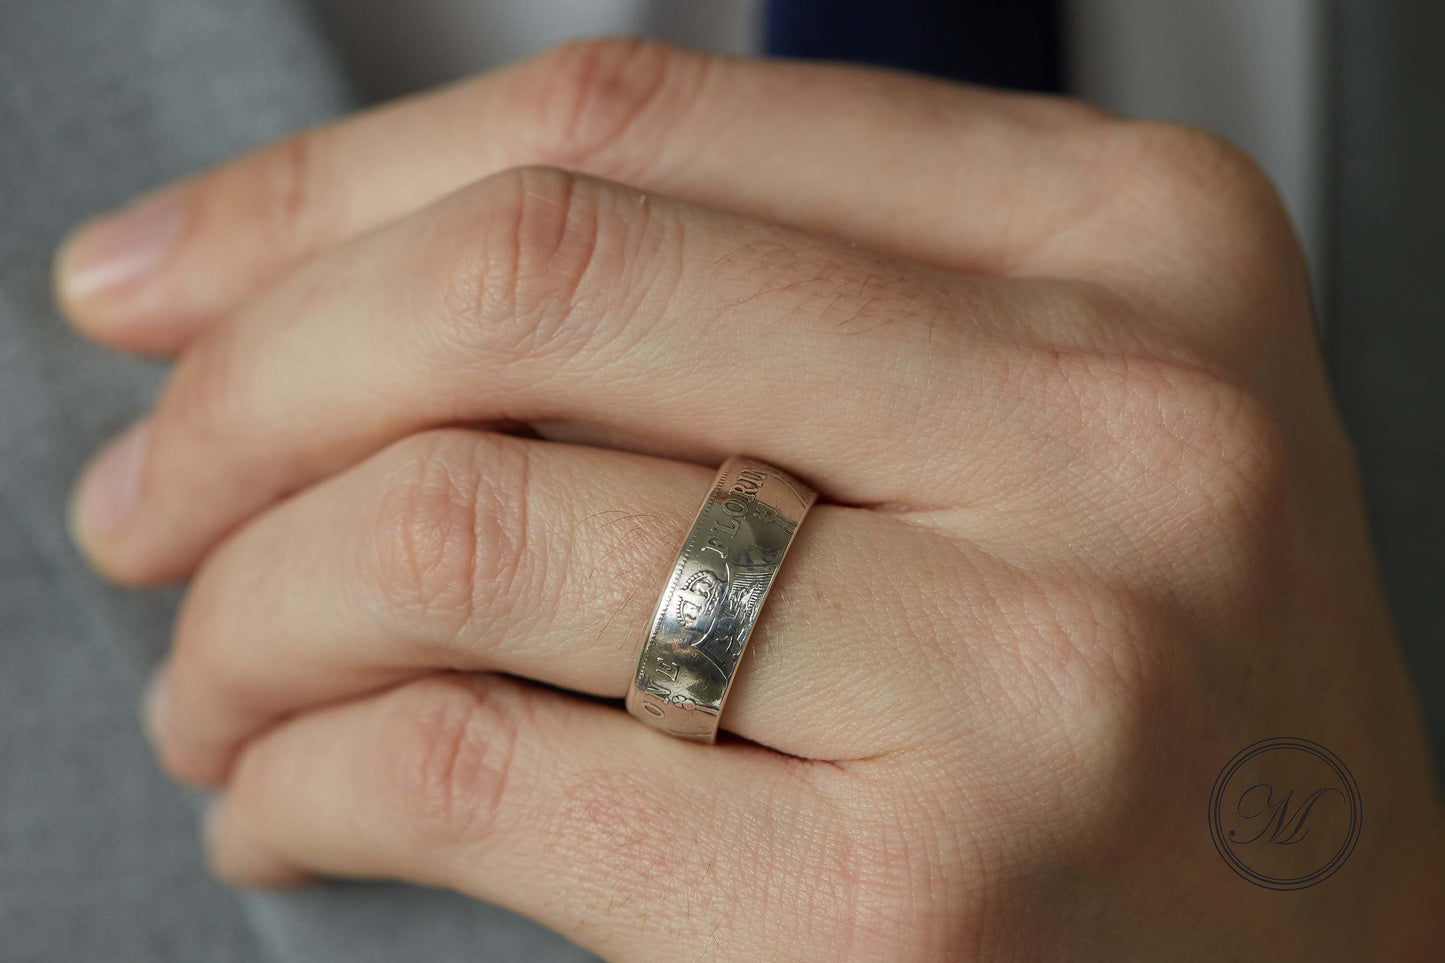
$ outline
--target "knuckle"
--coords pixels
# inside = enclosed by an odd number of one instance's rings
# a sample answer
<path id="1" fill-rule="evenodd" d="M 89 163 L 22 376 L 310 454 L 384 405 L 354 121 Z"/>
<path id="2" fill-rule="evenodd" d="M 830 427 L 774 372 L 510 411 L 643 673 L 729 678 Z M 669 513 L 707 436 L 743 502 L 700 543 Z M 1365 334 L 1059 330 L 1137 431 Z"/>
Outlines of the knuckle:
<path id="1" fill-rule="evenodd" d="M 1078 422 L 1108 484 L 1105 493 L 1129 514 L 1124 524 L 1137 533 L 1147 532 L 1150 544 L 1169 558 L 1191 553 L 1212 545 L 1242 547 L 1263 544 L 1276 533 L 1286 492 L 1287 472 L 1285 444 L 1279 419 L 1246 388 L 1220 374 L 1171 361 L 1129 356 L 1095 364 L 1089 394 Z"/>
<path id="2" fill-rule="evenodd" d="M 1082 585 L 1040 584 L 1037 589 L 1005 603 L 1009 623 L 1020 626 L 1013 633 L 1020 643 L 1013 652 L 999 653 L 1001 677 L 1015 680 L 1014 694 L 1031 702 L 1037 710 L 1077 716 L 1097 706 L 1101 692 L 1123 693 L 1135 690 L 1141 681 L 1140 665 L 1127 658 L 1135 652 L 1134 643 L 1149 636 L 1149 618 L 1139 600 L 1103 582 Z M 1069 731 L 1079 733 L 1090 728 L 1077 718 Z"/>
<path id="3" fill-rule="evenodd" d="M 1113 129 L 1126 131 L 1123 141 L 1126 162 L 1120 166 L 1118 199 L 1130 209 L 1147 235 L 1176 245 L 1190 260 L 1246 289 L 1269 288 L 1280 284 L 1281 265 L 1291 265 L 1302 271 L 1302 257 L 1289 215 L 1271 179 L 1247 153 L 1221 137 L 1185 125 L 1156 121 L 1124 121 Z"/>
<path id="4" fill-rule="evenodd" d="M 586 339 L 594 312 L 573 310 L 588 272 L 598 268 L 601 208 L 598 185 L 567 172 L 548 168 L 516 168 L 488 178 L 436 238 L 439 249 L 423 258 L 423 271 L 432 273 L 440 266 L 442 277 L 429 276 L 421 290 L 441 290 L 446 301 L 441 312 L 444 352 L 453 357 L 476 358 L 489 362 L 527 361 L 576 350 Z M 473 252 L 458 259 L 456 251 Z"/>
<path id="5" fill-rule="evenodd" d="M 480 843 L 488 837 L 503 817 L 516 790 L 512 772 L 522 704 L 507 681 L 489 677 L 461 678 L 438 677 L 409 685 L 396 693 L 383 739 L 379 742 L 381 795 L 392 810 L 403 838 L 423 849 L 443 849 Z"/>
<path id="6" fill-rule="evenodd" d="M 648 160 L 657 141 L 663 136 L 699 85 L 712 58 L 707 55 L 635 38 L 593 38 L 565 44 L 541 54 L 526 66 L 519 104 L 530 122 L 523 128 L 531 133 L 533 154 L 559 166 L 604 170 L 615 176 Z"/>
<path id="7" fill-rule="evenodd" d="M 1191 375 L 1161 394 L 1160 443 L 1167 458 L 1177 466 L 1177 475 L 1172 480 L 1175 493 L 1185 497 L 1180 515 L 1179 535 L 1239 542 L 1273 530 L 1266 522 L 1279 516 L 1286 474 L 1285 447 L 1280 423 L 1271 411 L 1240 385 L 1215 377 Z"/>
<path id="8" fill-rule="evenodd" d="M 395 467 L 390 470 L 380 496 L 370 551 L 362 553 L 371 598 L 381 606 L 383 618 L 404 623 L 447 646 L 476 634 L 477 621 L 501 620 L 517 602 L 517 593 L 529 591 L 528 573 L 536 571 L 527 542 L 528 456 L 525 444 L 502 436 L 440 431 L 416 436 L 398 444 L 394 451 Z"/>
<path id="9" fill-rule="evenodd" d="M 1130 180 L 1173 214 L 1221 215 L 1248 222 L 1282 214 L 1273 183 L 1259 165 L 1245 152 L 1224 138 L 1186 125 L 1157 121 L 1126 121 L 1133 161 L 1129 169 Z"/>
<path id="10" fill-rule="evenodd" d="M 1140 729 L 1168 718 L 1165 685 L 1170 676 L 1155 640 L 1167 636 L 1170 615 L 1166 607 L 1147 591 L 1111 579 L 1095 577 L 1078 584 L 1053 586 L 1046 598 L 1035 598 L 1029 608 L 1038 628 L 1036 637 L 1018 659 L 1025 664 L 1020 676 L 1035 699 L 1040 716 L 1055 720 L 1035 750 L 1050 778 L 1070 792 L 1098 784 L 1125 763 L 1119 752 Z M 1054 790 L 1039 786 L 1040 794 Z"/>
<path id="11" fill-rule="evenodd" d="M 1006 774 L 1008 781 L 1042 797 L 1093 785 L 1101 773 L 1113 772 L 1118 748 L 1152 718 L 1159 718 L 1160 685 L 1169 677 L 1155 640 L 1168 636 L 1170 612 L 1149 588 L 1140 588 L 1111 574 L 1036 576 L 994 596 L 996 632 L 1013 640 L 1011 646 L 986 653 L 977 670 L 986 698 L 999 700 L 994 708 L 1001 716 L 1021 714 L 1040 723 L 1031 729 L 1029 752 L 1019 760 L 1020 769 Z"/>
<path id="12" fill-rule="evenodd" d="M 305 130 L 292 134 L 267 149 L 259 156 L 253 169 L 255 182 L 246 186 L 246 204 L 259 202 L 257 217 L 264 243 L 272 249 L 284 252 L 289 256 L 303 256 L 313 251 L 327 233 L 325 225 L 331 214 L 325 200 L 331 193 L 319 188 L 324 182 L 324 172 L 320 170 L 326 133 L 316 130 Z"/>

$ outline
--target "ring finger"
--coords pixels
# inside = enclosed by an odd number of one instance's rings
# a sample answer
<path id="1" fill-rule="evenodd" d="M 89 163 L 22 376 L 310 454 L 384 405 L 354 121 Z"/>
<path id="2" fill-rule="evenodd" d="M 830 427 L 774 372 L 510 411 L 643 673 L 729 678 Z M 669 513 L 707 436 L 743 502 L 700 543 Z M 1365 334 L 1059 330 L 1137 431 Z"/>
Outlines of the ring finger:
<path id="1" fill-rule="evenodd" d="M 203 566 L 183 606 L 172 655 L 161 675 L 150 726 L 167 770 L 191 783 L 222 782 L 239 744 L 278 717 L 441 669 L 499 670 L 599 696 L 622 696 L 635 669 L 636 647 L 681 540 L 712 477 L 709 469 L 647 456 L 484 433 L 448 430 L 415 435 L 261 516 L 222 546 Z M 902 624 L 905 597 L 889 588 L 901 581 L 948 580 L 983 563 L 945 537 L 888 514 L 826 505 L 816 507 L 802 526 L 750 644 L 722 722 L 726 729 L 796 756 L 827 759 L 869 756 L 898 747 L 907 732 L 907 710 L 853 713 L 818 726 L 826 707 L 868 705 L 906 684 L 895 668 L 914 662 L 907 652 L 891 653 L 890 625 Z M 981 639 L 988 629 L 953 622 L 948 629 Z M 912 636 L 905 645 L 916 656 L 930 641 Z"/>

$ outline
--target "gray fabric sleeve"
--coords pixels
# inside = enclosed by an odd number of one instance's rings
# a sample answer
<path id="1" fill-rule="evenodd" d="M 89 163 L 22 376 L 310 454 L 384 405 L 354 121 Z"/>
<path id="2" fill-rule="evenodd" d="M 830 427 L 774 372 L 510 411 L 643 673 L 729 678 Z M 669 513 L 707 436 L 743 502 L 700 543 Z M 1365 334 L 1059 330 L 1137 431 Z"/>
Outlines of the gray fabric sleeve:
<path id="1" fill-rule="evenodd" d="M 163 376 L 163 367 L 91 347 L 67 330 L 50 304 L 49 259 L 62 231 L 83 217 L 254 144 L 347 109 L 349 84 L 300 0 L 0 0 L 0 960 L 21 962 L 229 961 L 577 960 L 590 958 L 560 938 L 512 914 L 450 894 L 382 884 L 334 884 L 286 895 L 241 897 L 208 879 L 195 841 L 198 800 L 160 777 L 138 732 L 135 707 L 146 670 L 165 645 L 177 595 L 172 592 L 131 593 L 107 588 L 87 571 L 67 542 L 61 517 L 68 488 L 86 456 L 145 408 Z"/>

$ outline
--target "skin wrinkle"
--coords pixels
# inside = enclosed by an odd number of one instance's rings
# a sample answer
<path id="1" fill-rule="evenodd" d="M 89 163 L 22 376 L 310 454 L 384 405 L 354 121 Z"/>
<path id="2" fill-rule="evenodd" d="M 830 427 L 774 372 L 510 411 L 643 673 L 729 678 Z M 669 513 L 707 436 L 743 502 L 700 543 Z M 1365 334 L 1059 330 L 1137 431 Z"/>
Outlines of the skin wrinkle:
<path id="1" fill-rule="evenodd" d="M 560 561 L 549 549 L 557 540 L 544 537 L 533 537 L 533 532 L 538 530 L 532 516 L 532 463 L 526 445 L 515 445 L 518 467 L 513 478 L 515 483 L 506 486 L 507 498 L 497 499 L 498 504 L 509 504 L 505 512 L 517 520 L 509 548 L 499 557 L 514 559 L 498 594 L 506 603 L 493 606 L 503 618 L 513 618 L 513 609 L 520 601 L 535 601 L 537 592 L 524 593 L 516 591 L 520 579 L 526 572 L 541 572 L 540 578 L 545 582 L 550 576 L 565 577 L 565 568 L 559 574 L 554 564 Z M 475 580 L 479 559 L 475 555 L 469 572 Z M 507 538 L 505 522 L 496 525 L 503 538 Z M 492 492 L 499 492 L 502 486 L 492 486 Z M 475 448 L 474 456 L 480 453 L 480 448 Z M 479 540 L 473 544 L 486 544 Z M 481 531 L 479 519 L 477 532 Z M 484 477 L 479 470 L 477 477 Z"/>
<path id="2" fill-rule="evenodd" d="M 276 172 L 278 184 L 271 187 L 263 196 L 275 198 L 269 209 L 270 216 L 265 218 L 266 232 L 271 242 L 281 249 L 294 251 L 303 257 L 315 250 L 317 237 L 327 233 L 324 229 L 318 230 L 313 227 L 316 218 L 325 214 L 325 207 L 317 200 L 323 193 L 313 189 L 319 158 L 315 132 L 301 131 L 287 138 L 277 146 L 279 161 L 272 169 Z"/>
<path id="3" fill-rule="evenodd" d="M 580 323 L 582 316 L 569 310 L 590 273 L 601 244 L 598 199 L 591 194 L 579 198 L 578 183 L 572 176 L 539 170 L 523 170 L 518 176 L 519 201 L 515 231 L 506 241 L 516 246 L 509 259 L 515 266 L 515 276 L 496 278 L 497 286 L 506 288 L 505 300 L 510 306 L 517 339 L 507 346 L 512 358 L 531 359 L 551 355 L 565 334 L 570 341 L 569 351 L 580 351 L 591 340 Z M 485 323 L 488 316 L 484 304 L 477 309 L 477 323 Z M 539 208 L 554 213 L 537 214 Z M 536 250 L 540 236 L 542 250 Z"/>
<path id="4" fill-rule="evenodd" d="M 710 58 L 683 59 L 667 56 L 661 47 L 644 41 L 618 38 L 599 45 L 586 43 L 565 45 L 552 52 L 553 63 L 536 64 L 537 117 L 543 122 L 532 126 L 537 153 L 561 167 L 582 168 L 598 163 L 613 176 L 628 179 L 642 173 L 619 165 L 620 158 L 645 158 L 652 153 L 635 149 L 639 140 L 654 140 L 640 133 L 644 119 L 668 102 L 667 125 L 653 124 L 653 129 L 661 131 L 680 122 L 688 106 L 705 87 L 714 61 Z M 557 117 L 560 123 L 547 123 Z"/>
<path id="5" fill-rule="evenodd" d="M 555 305 L 545 312 L 559 331 L 590 315 L 605 315 L 611 323 L 584 326 L 579 334 L 569 334 L 567 376 L 586 379 L 613 377 L 629 368 L 642 372 L 651 366 L 637 365 L 637 354 L 647 343 L 650 326 L 640 326 L 638 321 L 649 316 L 659 319 L 667 318 L 674 291 L 680 282 L 686 255 L 686 235 L 681 220 L 669 214 L 660 217 L 654 205 L 640 204 L 631 210 L 619 209 L 620 198 L 600 192 L 590 182 L 584 187 L 589 199 L 579 205 L 589 211 L 584 226 L 573 227 L 570 212 L 565 231 L 580 232 L 588 241 L 581 267 L 568 267 L 568 286 L 548 297 Z M 580 295 L 583 290 L 607 291 L 606 297 L 595 296 L 590 304 L 581 302 Z M 546 278 L 550 271 L 544 263 L 530 274 Z M 536 360 L 536 352 L 518 352 L 524 362 Z M 569 198 L 581 189 L 569 176 Z M 673 263 L 680 265 L 669 279 L 666 266 Z M 609 286 L 607 278 L 616 275 L 622 283 Z M 653 301 L 651 311 L 640 310 L 642 302 Z M 648 267 L 657 264 L 651 276 L 644 275 Z M 650 240 L 651 250 L 640 250 Z M 605 266 L 598 260 L 607 252 Z"/>
<path id="6" fill-rule="evenodd" d="M 477 555 L 492 539 L 474 499 L 466 492 L 476 488 L 470 478 L 458 479 L 446 459 L 447 435 L 422 436 L 425 444 L 411 458 L 411 472 L 382 498 L 382 536 L 376 546 L 372 580 L 378 600 L 394 625 L 439 620 L 447 626 L 444 636 L 455 638 L 472 622 L 479 585 Z M 470 475 L 473 467 L 466 464 L 459 469 Z"/>
<path id="7" fill-rule="evenodd" d="M 617 219 L 625 228 L 625 244 L 620 259 L 626 272 L 629 268 L 637 275 L 630 286 L 633 298 L 621 302 L 616 308 L 634 320 L 649 315 L 662 320 L 672 314 L 683 290 L 692 240 L 685 220 L 670 205 L 653 203 L 646 195 L 639 195 L 636 209 L 644 213 L 639 222 L 626 214 Z M 616 375 L 625 376 L 630 361 L 639 382 L 643 377 L 643 372 L 654 369 L 667 360 L 656 357 L 650 365 L 637 365 L 635 354 L 645 349 L 647 334 L 632 323 L 615 330 L 603 347 L 618 360 L 608 368 Z M 612 198 L 620 209 L 624 203 L 623 198 Z"/>

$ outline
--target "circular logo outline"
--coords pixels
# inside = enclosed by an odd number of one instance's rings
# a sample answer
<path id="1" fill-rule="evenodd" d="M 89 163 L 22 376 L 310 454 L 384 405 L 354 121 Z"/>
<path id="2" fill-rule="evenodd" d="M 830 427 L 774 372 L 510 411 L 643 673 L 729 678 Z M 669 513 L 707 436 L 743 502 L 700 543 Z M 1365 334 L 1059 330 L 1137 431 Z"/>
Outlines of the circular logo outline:
<path id="1" fill-rule="evenodd" d="M 1209 821 L 1211 837 L 1217 851 L 1228 867 L 1246 881 L 1263 888 L 1279 891 L 1301 890 L 1317 885 L 1334 874 L 1348 860 L 1360 836 L 1363 819 L 1363 807 L 1358 787 L 1351 772 L 1335 754 L 1318 743 L 1300 737 L 1282 736 L 1263 739 L 1249 745 L 1234 755 L 1219 773 L 1212 788 L 1209 806 Z M 1222 796 L 1235 772 L 1248 761 L 1264 753 L 1279 749 L 1291 749 L 1308 753 L 1328 765 L 1340 779 L 1350 811 L 1349 832 L 1332 858 L 1313 872 L 1297 877 L 1272 877 L 1256 871 L 1243 862 L 1229 846 L 1220 819 Z"/>

